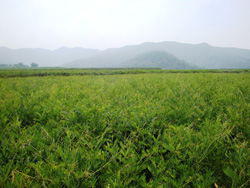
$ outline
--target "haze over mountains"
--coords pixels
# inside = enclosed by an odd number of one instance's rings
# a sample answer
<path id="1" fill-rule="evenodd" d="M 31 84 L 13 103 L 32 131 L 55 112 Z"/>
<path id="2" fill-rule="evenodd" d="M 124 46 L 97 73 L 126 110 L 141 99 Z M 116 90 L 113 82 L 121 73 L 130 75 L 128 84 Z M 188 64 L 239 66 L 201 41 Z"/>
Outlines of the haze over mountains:
<path id="1" fill-rule="evenodd" d="M 19 62 L 21 62 L 27 65 L 29 65 L 33 62 L 37 63 L 41 67 L 47 67 L 62 66 L 62 65 L 72 61 L 93 56 L 93 55 L 97 55 L 101 51 L 93 49 L 77 48 L 71 48 L 63 47 L 55 50 L 51 50 L 38 48 L 30 48 L 12 49 L 4 47 L 0 47 L 0 64 L 15 64 Z"/>
<path id="2" fill-rule="evenodd" d="M 209 69 L 232 68 L 250 68 L 250 50 L 245 49 L 231 48 L 214 47 L 206 43 L 196 44 L 186 44 L 175 42 L 164 42 L 156 43 L 148 42 L 138 45 L 131 45 L 120 48 L 113 48 L 102 51 L 93 49 L 77 48 L 60 48 L 56 50 L 36 49 L 11 49 L 3 47 L 0 47 L 0 64 L 14 64 L 21 62 L 25 64 L 29 64 L 32 62 L 38 63 L 40 67 L 43 66 L 59 66 L 73 68 L 92 68 L 115 67 L 155 67 L 173 69 L 183 69 L 202 68 Z"/>

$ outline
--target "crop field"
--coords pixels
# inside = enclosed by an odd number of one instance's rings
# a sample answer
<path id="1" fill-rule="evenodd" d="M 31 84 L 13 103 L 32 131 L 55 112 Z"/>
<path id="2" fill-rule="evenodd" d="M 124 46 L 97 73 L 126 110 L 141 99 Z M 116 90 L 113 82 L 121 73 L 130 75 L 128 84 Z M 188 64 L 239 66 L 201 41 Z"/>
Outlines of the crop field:
<path id="1" fill-rule="evenodd" d="M 250 187 L 250 75 L 249 71 L 240 71 L 240 73 L 206 72 L 177 72 L 173 73 L 154 70 L 145 72 L 128 73 L 104 75 L 96 74 L 84 75 L 73 73 L 66 76 L 62 74 L 55 76 L 32 74 L 26 75 L 22 73 L 9 70 L 1 73 L 0 83 L 0 187 L 132 187 Z"/>
<path id="2" fill-rule="evenodd" d="M 250 69 L 216 69 L 186 70 L 170 70 L 165 69 L 165 70 L 157 68 L 146 68 L 142 69 L 138 68 L 109 68 L 97 69 L 93 68 L 85 69 L 78 69 L 74 68 L 70 69 L 64 68 L 34 68 L 36 69 L 29 68 L 25 68 L 15 69 L 7 68 L 5 69 L 0 69 L 0 78 L 15 77 L 30 77 L 57 76 L 72 76 L 99 75 L 107 75 L 128 74 L 137 74 L 158 73 L 211 73 L 250 73 Z"/>

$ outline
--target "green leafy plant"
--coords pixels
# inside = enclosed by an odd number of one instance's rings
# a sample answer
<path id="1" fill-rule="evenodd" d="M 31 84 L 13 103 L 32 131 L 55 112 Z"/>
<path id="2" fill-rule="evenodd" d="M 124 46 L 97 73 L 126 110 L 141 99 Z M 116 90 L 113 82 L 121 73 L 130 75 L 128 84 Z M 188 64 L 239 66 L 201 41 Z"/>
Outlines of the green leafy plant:
<path id="1" fill-rule="evenodd" d="M 247 72 L 239 74 L 228 71 L 227 74 L 219 71 L 210 72 L 193 70 L 185 72 L 181 71 L 165 72 L 160 70 L 48 70 L 48 74 L 42 71 L 45 77 L 33 76 L 40 73 L 38 68 L 32 76 L 16 77 L 20 72 L 13 71 L 5 72 L 7 76 L 0 78 L 0 128 L 0 187 L 140 187 L 250 187 L 250 152 L 249 147 L 250 105 L 250 74 Z M 63 75 L 63 71 L 67 72 L 68 76 Z"/>

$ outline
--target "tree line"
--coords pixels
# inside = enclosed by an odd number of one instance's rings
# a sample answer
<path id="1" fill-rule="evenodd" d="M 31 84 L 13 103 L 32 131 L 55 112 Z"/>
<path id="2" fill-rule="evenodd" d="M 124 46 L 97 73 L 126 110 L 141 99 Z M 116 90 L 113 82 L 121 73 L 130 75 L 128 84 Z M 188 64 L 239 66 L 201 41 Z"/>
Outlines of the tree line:
<path id="1" fill-rule="evenodd" d="M 30 66 L 28 65 L 23 64 L 25 63 L 20 62 L 16 64 L 11 65 L 13 64 L 0 64 L 0 68 L 5 68 L 9 67 L 18 68 L 28 68 L 28 67 L 34 68 L 38 67 L 38 64 L 34 62 L 31 63 Z"/>

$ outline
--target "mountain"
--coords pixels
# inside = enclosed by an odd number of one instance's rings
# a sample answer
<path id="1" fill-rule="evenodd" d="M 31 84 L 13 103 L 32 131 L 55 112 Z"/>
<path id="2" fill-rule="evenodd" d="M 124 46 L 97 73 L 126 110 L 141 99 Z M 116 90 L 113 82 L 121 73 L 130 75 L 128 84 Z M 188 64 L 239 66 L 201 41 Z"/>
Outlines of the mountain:
<path id="1" fill-rule="evenodd" d="M 139 55 L 125 62 L 118 65 L 116 66 L 119 67 L 123 67 L 127 68 L 136 67 L 144 68 L 142 67 L 154 68 L 173 69 L 194 69 L 198 67 L 196 67 L 191 65 L 182 60 L 179 59 L 172 55 L 167 52 L 163 51 L 150 51 Z"/>
<path id="2" fill-rule="evenodd" d="M 189 64 L 190 67 L 195 66 L 201 68 L 209 69 L 238 68 L 250 68 L 250 50 L 244 49 L 215 47 L 206 43 L 196 44 L 187 44 L 175 42 L 161 42 L 157 43 L 147 42 L 142 44 L 125 46 L 121 48 L 114 48 L 101 51 L 93 49 L 79 48 L 71 48 L 63 47 L 56 50 L 50 50 L 37 48 L 33 49 L 26 48 L 16 49 L 12 49 L 4 47 L 0 47 L 0 65 L 9 64 L 16 64 L 20 62 L 26 65 L 30 65 L 33 62 L 37 63 L 40 67 L 45 66 L 51 67 L 56 66 L 60 66 L 72 68 L 97 68 L 110 67 L 139 66 L 132 63 L 138 64 L 141 57 L 146 56 L 144 53 L 156 51 L 166 52 L 173 55 L 178 59 Z M 163 66 L 158 62 L 154 60 L 147 62 L 148 66 Z M 144 62 L 143 66 L 147 64 Z"/>
<path id="3" fill-rule="evenodd" d="M 64 65 L 66 67 L 87 68 L 110 67 L 117 67 L 141 54 L 152 51 L 163 51 L 167 52 L 184 61 L 189 64 L 194 65 L 201 68 L 211 69 L 232 68 L 250 68 L 250 50 L 245 49 L 231 48 L 214 47 L 206 43 L 196 44 L 186 44 L 175 42 L 164 42 L 156 43 L 148 42 L 138 45 L 134 45 L 126 46 L 121 48 L 117 48 L 109 49 L 102 51 L 96 55 L 92 56 L 91 57 L 73 61 Z"/>
<path id="4" fill-rule="evenodd" d="M 87 58 L 96 55 L 101 51 L 97 50 L 81 48 L 69 48 L 63 47 L 56 50 L 50 50 L 37 48 L 33 49 L 30 48 L 12 49 L 4 47 L 0 47 L 0 64 L 18 64 L 16 63 L 21 62 L 24 64 L 29 65 L 33 62 L 37 63 L 40 67 L 43 66 L 60 66 L 69 62 L 79 59 Z"/>

